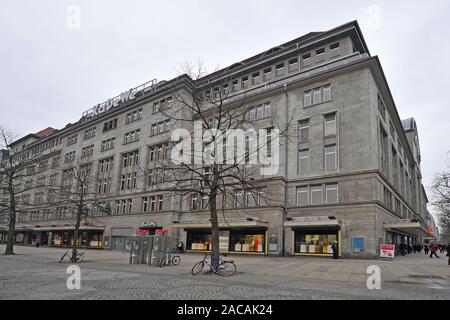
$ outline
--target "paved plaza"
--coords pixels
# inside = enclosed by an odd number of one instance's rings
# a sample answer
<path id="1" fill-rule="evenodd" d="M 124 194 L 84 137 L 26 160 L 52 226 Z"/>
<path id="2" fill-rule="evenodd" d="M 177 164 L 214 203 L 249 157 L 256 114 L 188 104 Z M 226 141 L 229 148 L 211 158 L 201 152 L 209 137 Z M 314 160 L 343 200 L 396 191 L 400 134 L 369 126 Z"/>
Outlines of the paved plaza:
<path id="1" fill-rule="evenodd" d="M 56 248 L 16 246 L 14 256 L 0 256 L 0 299 L 249 299 L 428 299 L 450 299 L 450 270 L 444 253 L 440 259 L 431 259 L 422 254 L 411 254 L 404 257 L 398 257 L 393 261 L 369 260 L 357 260 L 302 257 L 288 257 L 230 256 L 237 263 L 238 271 L 233 277 L 227 278 L 204 272 L 196 277 L 189 274 L 193 264 L 201 259 L 200 254 L 182 254 L 180 266 L 155 267 L 144 265 L 128 265 L 128 253 L 98 250 L 85 250 L 85 262 L 81 263 L 81 289 L 69 290 L 66 285 L 66 280 L 70 275 L 66 273 L 66 268 L 72 264 L 68 262 L 57 263 L 64 250 Z M 381 289 L 368 290 L 367 285 L 367 266 L 378 265 L 381 271 Z M 4 252 L 4 246 L 0 246 L 0 253 Z"/>

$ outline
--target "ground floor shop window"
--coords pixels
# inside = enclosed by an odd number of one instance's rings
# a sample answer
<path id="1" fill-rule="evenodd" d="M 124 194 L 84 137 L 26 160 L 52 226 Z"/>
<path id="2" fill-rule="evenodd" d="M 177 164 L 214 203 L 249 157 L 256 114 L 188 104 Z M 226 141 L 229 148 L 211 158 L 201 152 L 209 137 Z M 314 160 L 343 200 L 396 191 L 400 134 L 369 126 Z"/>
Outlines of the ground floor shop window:
<path id="1" fill-rule="evenodd" d="M 211 246 L 212 242 L 211 237 L 211 232 L 209 231 L 188 231 L 187 234 L 187 249 L 190 250 L 205 251 L 209 251 L 213 248 Z"/>
<path id="2" fill-rule="evenodd" d="M 315 230 L 298 230 L 294 231 L 295 247 L 295 253 L 310 254 L 333 254 L 332 245 L 334 241 L 338 241 L 338 230 L 322 230 L 319 229 Z"/>
<path id="3" fill-rule="evenodd" d="M 230 230 L 230 244 L 229 248 L 230 252 L 251 252 L 264 253 L 265 243 L 265 230 Z"/>
<path id="4" fill-rule="evenodd" d="M 248 252 L 263 253 L 265 252 L 266 240 L 265 236 L 266 230 L 221 230 L 219 237 L 220 252 Z M 187 232 L 187 250 L 202 251 L 209 251 L 212 249 L 211 230 L 192 230 Z"/>

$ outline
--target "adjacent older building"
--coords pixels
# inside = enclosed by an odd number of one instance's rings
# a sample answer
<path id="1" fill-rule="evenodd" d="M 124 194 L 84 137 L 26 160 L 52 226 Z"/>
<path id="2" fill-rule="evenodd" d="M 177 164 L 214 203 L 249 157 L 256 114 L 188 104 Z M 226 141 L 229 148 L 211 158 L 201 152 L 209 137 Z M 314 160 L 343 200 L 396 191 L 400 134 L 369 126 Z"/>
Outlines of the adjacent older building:
<path id="1" fill-rule="evenodd" d="M 155 183 L 164 178 L 156 162 L 168 161 L 170 149 L 168 134 L 173 128 L 186 126 L 185 122 L 168 119 L 161 110 L 173 107 L 177 102 L 174 95 L 188 97 L 194 89 L 208 96 L 228 91 L 226 103 L 244 101 L 242 108 L 248 108 L 249 120 L 258 128 L 292 127 L 294 133 L 280 142 L 280 170 L 272 177 L 253 177 L 261 186 L 258 192 L 277 194 L 267 201 L 237 193 L 244 201 L 223 208 L 225 219 L 220 220 L 222 249 L 229 252 L 268 255 L 331 255 L 331 243 L 338 241 L 340 256 L 368 258 L 377 256 L 382 243 L 415 243 L 430 235 L 429 226 L 433 225 L 426 207 L 428 200 L 422 184 L 420 149 L 415 119 L 401 120 L 378 57 L 371 56 L 356 20 L 325 32 L 312 32 L 196 80 L 184 75 L 168 81 L 153 81 L 127 91 L 84 113 L 80 120 L 59 130 L 46 130 L 44 134 L 33 134 L 16 141 L 13 148 L 40 155 L 30 166 L 30 180 L 23 183 L 65 186 L 64 170 L 75 163 L 88 166 L 95 181 L 91 191 L 106 210 L 98 210 L 83 223 L 79 245 L 90 248 L 127 249 L 136 228 L 147 228 L 151 234 L 158 228 L 169 229 L 171 235 L 184 242 L 188 251 L 206 251 L 210 249 L 211 235 L 208 209 L 197 195 L 184 196 L 165 190 Z M 45 245 L 60 246 L 69 244 L 72 240 L 74 214 L 69 207 L 52 205 L 52 195 L 37 189 L 27 196 L 33 204 L 28 213 L 19 217 L 16 241 L 29 244 L 38 241 Z M 188 119 L 189 114 L 181 112 L 179 116 Z"/>

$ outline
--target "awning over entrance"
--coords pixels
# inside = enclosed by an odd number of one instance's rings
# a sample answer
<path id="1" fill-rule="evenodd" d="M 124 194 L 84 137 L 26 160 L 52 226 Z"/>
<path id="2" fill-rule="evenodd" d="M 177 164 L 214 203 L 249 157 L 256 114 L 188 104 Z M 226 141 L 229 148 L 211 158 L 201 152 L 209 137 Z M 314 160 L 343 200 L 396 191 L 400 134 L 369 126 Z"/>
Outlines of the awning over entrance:
<path id="1" fill-rule="evenodd" d="M 268 227 L 268 222 L 262 221 L 257 218 L 253 217 L 237 219 L 228 219 L 225 221 L 219 221 L 219 228 L 226 228 L 247 227 Z M 211 228 L 211 222 L 208 220 L 200 220 L 196 221 L 183 221 L 175 222 L 168 227 L 175 228 L 183 228 L 187 229 L 192 228 Z"/>
<path id="2" fill-rule="evenodd" d="M 333 226 L 337 227 L 339 226 L 339 222 L 333 217 L 323 216 L 313 216 L 309 217 L 289 217 L 286 219 L 285 226 L 288 227 L 320 227 Z"/>
<path id="3" fill-rule="evenodd" d="M 384 224 L 383 229 L 387 231 L 398 231 L 408 233 L 417 236 L 428 237 L 432 237 L 433 235 L 429 233 L 427 229 L 419 222 L 414 222 L 410 220 L 402 220 L 397 222 Z"/>

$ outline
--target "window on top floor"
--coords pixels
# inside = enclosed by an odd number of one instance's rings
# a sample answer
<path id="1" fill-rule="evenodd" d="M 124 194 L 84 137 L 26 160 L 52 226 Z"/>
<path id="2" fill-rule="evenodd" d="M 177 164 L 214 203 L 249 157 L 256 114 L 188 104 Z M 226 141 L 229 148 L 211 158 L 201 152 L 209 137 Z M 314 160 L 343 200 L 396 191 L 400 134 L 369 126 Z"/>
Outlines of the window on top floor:
<path id="1" fill-rule="evenodd" d="M 281 63 L 276 65 L 276 76 L 278 77 L 284 74 L 285 68 L 285 64 L 283 63 Z"/>
<path id="2" fill-rule="evenodd" d="M 298 58 L 292 58 L 294 59 L 290 59 L 288 63 L 288 70 L 289 72 L 298 70 Z"/>
<path id="3" fill-rule="evenodd" d="M 319 62 L 323 61 L 325 58 L 325 48 L 321 48 L 317 50 L 316 51 L 316 63 Z"/>
<path id="4" fill-rule="evenodd" d="M 268 69 L 267 67 L 264 71 L 264 81 L 270 80 L 272 76 L 272 69 L 270 66 Z"/>
<path id="5" fill-rule="evenodd" d="M 330 45 L 330 57 L 335 57 L 340 55 L 340 46 L 339 42 L 335 43 L 334 43 Z"/>
<path id="6" fill-rule="evenodd" d="M 302 55 L 302 66 L 305 67 L 310 65 L 311 63 L 311 53 L 306 53 Z"/>
<path id="7" fill-rule="evenodd" d="M 258 84 L 260 80 L 260 72 L 256 72 L 252 74 L 252 85 Z"/>
<path id="8" fill-rule="evenodd" d="M 248 76 L 244 76 L 246 77 L 242 77 L 241 82 L 241 88 L 244 89 L 248 87 Z"/>

